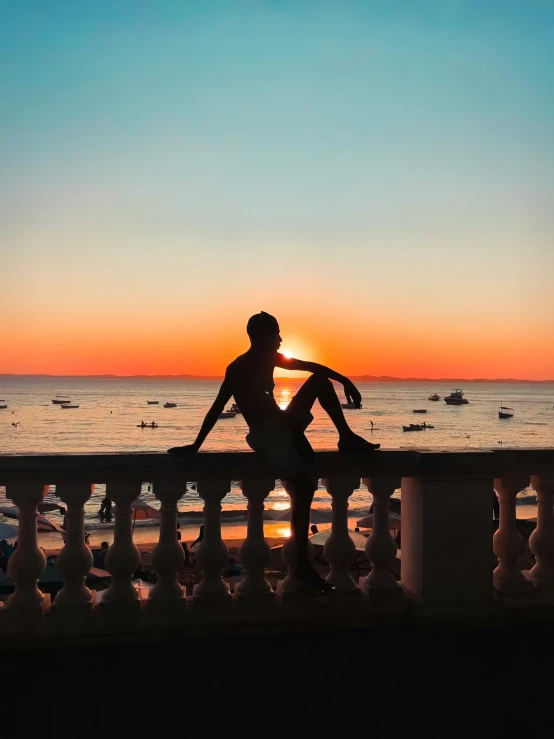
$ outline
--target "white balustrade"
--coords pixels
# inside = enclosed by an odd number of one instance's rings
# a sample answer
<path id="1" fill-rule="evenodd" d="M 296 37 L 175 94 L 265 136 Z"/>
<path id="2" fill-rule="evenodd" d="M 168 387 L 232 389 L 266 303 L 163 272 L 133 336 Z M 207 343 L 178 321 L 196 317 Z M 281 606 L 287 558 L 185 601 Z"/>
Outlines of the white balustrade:
<path id="1" fill-rule="evenodd" d="M 160 511 L 161 517 L 159 541 L 154 549 L 152 559 L 152 566 L 158 577 L 157 583 L 152 589 L 149 595 L 149 601 L 155 602 L 172 603 L 181 601 L 185 595 L 183 589 L 178 582 L 178 572 L 184 565 L 185 557 L 183 549 L 177 537 L 177 503 L 185 492 L 186 483 L 179 481 L 153 481 L 153 492 L 157 499 L 161 501 Z"/>
<path id="2" fill-rule="evenodd" d="M 119 603 L 132 604 L 139 600 L 139 596 L 132 582 L 133 575 L 140 563 L 140 554 L 133 541 L 132 534 L 132 513 L 131 504 L 141 495 L 141 482 L 113 482 L 106 485 L 106 494 L 115 504 L 114 543 L 109 547 L 105 560 L 105 567 L 112 577 L 112 583 L 103 596 L 102 603 Z"/>
<path id="3" fill-rule="evenodd" d="M 360 588 L 349 573 L 349 569 L 356 555 L 356 547 L 348 532 L 348 510 L 349 504 L 348 499 L 359 486 L 360 479 L 349 477 L 321 479 L 332 499 L 332 526 L 331 533 L 324 546 L 324 555 L 330 566 L 330 571 L 326 578 L 338 591 L 350 591 L 354 593 L 361 593 Z"/>
<path id="4" fill-rule="evenodd" d="M 6 608 L 25 608 L 31 610 L 42 607 L 44 598 L 37 585 L 39 578 L 46 566 L 46 558 L 37 543 L 37 507 L 49 490 L 49 486 L 38 483 L 17 483 L 13 482 L 6 486 L 6 496 L 12 500 L 19 508 L 19 519 L 18 544 L 17 548 L 10 558 L 8 565 L 8 572 L 15 584 L 15 592 L 7 599 Z"/>
<path id="5" fill-rule="evenodd" d="M 247 536 L 240 550 L 240 560 L 245 568 L 245 576 L 234 590 L 240 598 L 257 599 L 265 600 L 272 596 L 272 586 L 263 574 L 270 559 L 270 548 L 264 536 L 263 522 L 264 500 L 275 487 L 275 480 L 271 478 L 250 478 L 239 481 L 239 486 L 248 501 L 247 507 L 248 515 Z"/>
<path id="6" fill-rule="evenodd" d="M 531 484 L 537 495 L 537 503 L 538 509 L 537 526 L 529 540 L 529 546 L 535 557 L 536 563 L 527 574 L 532 583 L 540 590 L 552 594 L 554 591 L 554 474 L 531 475 Z"/>
<path id="7" fill-rule="evenodd" d="M 200 601 L 211 600 L 216 601 L 230 598 L 228 586 L 222 578 L 222 569 L 228 564 L 228 549 L 222 540 L 221 531 L 221 501 L 230 490 L 230 482 L 226 479 L 215 478 L 206 480 L 199 480 L 197 484 L 198 495 L 204 500 L 204 537 L 198 548 L 197 561 L 202 571 L 202 581 L 194 586 L 193 593 L 195 599 Z"/>
<path id="8" fill-rule="evenodd" d="M 371 571 L 365 579 L 365 589 L 369 590 L 373 589 L 378 590 L 386 589 L 391 590 L 400 589 L 400 585 L 391 572 L 391 567 L 396 558 L 397 548 L 394 538 L 390 535 L 389 514 L 389 503 L 391 495 L 400 487 L 401 482 L 400 478 L 392 477 L 363 478 L 364 483 L 373 497 L 373 531 L 366 544 L 365 550 L 372 567 Z"/>
<path id="9" fill-rule="evenodd" d="M 83 465 L 81 481 L 77 473 L 80 462 L 73 457 L 22 458 L 17 455 L 0 455 L 0 483 L 19 509 L 18 546 L 7 567 L 16 589 L 0 609 L 0 634 L 78 633 L 140 629 L 163 623 L 197 625 L 213 616 L 238 620 L 242 611 L 238 604 L 271 602 L 273 594 L 264 572 L 271 554 L 264 536 L 264 500 L 273 488 L 274 479 L 253 454 L 195 455 L 182 462 L 168 455 L 114 455 L 97 461 L 92 454 Z M 405 607 L 404 593 L 417 602 L 417 613 L 446 616 L 506 611 L 516 606 L 521 614 L 529 592 L 531 605 L 537 602 L 536 590 L 548 597 L 539 601 L 546 608 L 554 595 L 554 464 L 551 450 L 495 452 L 425 453 L 383 452 L 367 461 L 366 484 L 374 500 L 373 533 L 364 547 L 373 569 L 356 585 L 348 570 L 356 552 L 348 531 L 348 500 L 359 484 L 358 472 L 366 461 L 345 459 L 342 455 L 317 454 L 313 467 L 328 470 L 324 484 L 332 498 L 332 526 L 324 551 L 329 567 L 327 578 L 340 594 L 360 596 L 365 591 L 372 607 L 387 613 Z M 92 492 L 91 478 L 106 484 L 108 496 L 115 502 L 114 540 L 104 562 L 113 579 L 96 610 L 91 609 L 92 595 L 85 583 L 92 559 L 84 540 L 84 507 Z M 47 561 L 37 542 L 37 507 L 48 490 L 44 482 L 55 484 L 57 493 L 67 508 L 65 544 L 57 562 L 64 581 L 48 617 L 42 617 L 47 601 L 37 585 Z M 141 559 L 132 537 L 132 503 L 141 493 L 140 479 L 154 479 L 154 492 L 161 504 L 160 537 L 153 554 L 153 567 L 159 578 L 143 610 L 132 579 Z M 185 489 L 185 477 L 199 480 L 197 490 L 204 503 L 204 537 L 196 555 L 203 577 L 194 589 L 195 608 L 186 611 L 186 599 L 177 578 L 185 557 L 177 536 L 177 504 Z M 242 475 L 240 486 L 248 504 L 248 530 L 240 554 L 245 576 L 236 589 L 238 603 L 234 603 L 221 573 L 229 561 L 221 530 L 221 502 L 230 489 L 229 477 Z M 285 542 L 281 553 L 290 573 L 279 585 L 280 605 L 290 602 L 294 619 L 303 614 L 315 619 L 329 606 L 329 601 L 296 595 L 303 585 L 295 578 L 296 544 L 293 536 Z M 516 494 L 529 484 L 528 470 L 535 472 L 529 480 L 537 493 L 538 523 L 528 543 L 537 561 L 533 568 L 523 574 L 517 564 L 526 547 L 516 525 Z M 401 585 L 392 573 L 397 547 L 389 529 L 389 500 L 402 480 L 402 510 Z M 496 489 L 500 505 L 499 529 L 492 538 L 491 492 Z M 491 565 L 491 540 L 499 565 Z M 284 619 L 292 615 L 286 606 L 281 612 Z M 313 546 L 308 542 L 308 554 L 313 560 Z M 493 585 L 501 595 L 510 597 L 495 598 Z"/>
<path id="10" fill-rule="evenodd" d="M 517 528 L 516 509 L 516 498 L 518 493 L 529 484 L 529 476 L 518 475 L 505 478 L 498 478 L 494 480 L 494 487 L 498 495 L 500 506 L 500 516 L 499 527 L 493 538 L 493 550 L 499 562 L 493 573 L 493 581 L 495 589 L 505 594 L 517 594 L 526 588 L 528 583 L 523 573 L 518 567 L 518 561 L 525 551 L 525 543 Z"/>
<path id="11" fill-rule="evenodd" d="M 90 604 L 94 597 L 85 584 L 85 579 L 93 564 L 93 559 L 90 549 L 85 543 L 84 506 L 94 490 L 94 485 L 87 482 L 77 482 L 73 483 L 61 482 L 56 487 L 56 494 L 67 506 L 65 544 L 61 551 L 56 563 L 64 578 L 64 586 L 55 597 L 55 607 Z"/>

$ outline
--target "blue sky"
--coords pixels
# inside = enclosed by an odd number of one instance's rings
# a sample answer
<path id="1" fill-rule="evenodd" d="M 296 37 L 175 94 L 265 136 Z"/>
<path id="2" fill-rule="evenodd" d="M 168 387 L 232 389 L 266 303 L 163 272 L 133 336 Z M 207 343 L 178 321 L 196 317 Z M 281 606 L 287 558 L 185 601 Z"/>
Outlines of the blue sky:
<path id="1" fill-rule="evenodd" d="M 264 305 L 289 315 L 312 312 L 354 323 L 357 335 L 379 320 L 394 334 L 443 328 L 454 321 L 468 340 L 477 331 L 506 340 L 529 333 L 536 339 L 553 328 L 554 220 L 554 3 L 446 0 L 429 2 L 342 1 L 250 2 L 82 2 L 6 2 L 0 10 L 0 157 L 0 215 L 3 226 L 3 268 L 10 276 L 3 300 L 18 308 L 12 330 L 78 321 L 87 328 L 115 320 L 119 331 L 137 319 L 147 326 L 194 324 L 198 313 L 233 323 Z M 533 372 L 554 369 L 554 356 L 544 347 Z M 156 296 L 147 307 L 140 302 L 144 293 Z"/>

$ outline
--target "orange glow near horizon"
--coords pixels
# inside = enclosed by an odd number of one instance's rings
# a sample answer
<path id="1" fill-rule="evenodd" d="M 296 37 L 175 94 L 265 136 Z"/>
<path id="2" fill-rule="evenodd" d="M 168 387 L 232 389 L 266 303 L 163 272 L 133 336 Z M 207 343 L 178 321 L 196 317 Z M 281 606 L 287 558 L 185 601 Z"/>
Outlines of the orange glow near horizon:
<path id="1" fill-rule="evenodd" d="M 536 380 L 554 379 L 554 355 L 551 343 L 543 341 L 536 330 L 529 328 L 520 332 L 516 342 L 510 334 L 483 329 L 475 336 L 469 331 L 448 331 L 447 327 L 429 326 L 427 330 L 415 332 L 411 327 L 351 326 L 347 332 L 338 327 L 305 323 L 298 321 L 289 345 L 295 357 L 319 362 L 348 375 L 386 375 L 398 377 L 518 378 Z M 109 324 L 75 326 L 68 320 L 56 328 L 33 325 L 20 325 L 4 332 L 1 372 L 16 374 L 91 375 L 98 374 L 129 375 L 175 375 L 180 374 L 222 376 L 228 362 L 248 348 L 248 341 L 242 326 L 201 331 L 199 327 L 158 326 Z M 291 377 L 299 374 L 277 369 L 276 376 Z M 281 332 L 286 336 L 289 326 L 284 325 Z"/>

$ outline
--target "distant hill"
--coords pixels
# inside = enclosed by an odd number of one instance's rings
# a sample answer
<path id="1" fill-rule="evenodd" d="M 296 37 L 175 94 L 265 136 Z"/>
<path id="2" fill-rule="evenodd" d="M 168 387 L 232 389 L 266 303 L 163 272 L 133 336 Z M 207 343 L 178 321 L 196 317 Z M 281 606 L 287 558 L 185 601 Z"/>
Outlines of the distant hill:
<path id="1" fill-rule="evenodd" d="M 391 383 L 447 383 L 453 385 L 475 383 L 518 383 L 535 384 L 554 383 L 554 380 L 532 380 L 512 378 L 423 378 L 411 377 L 405 378 L 390 376 L 360 375 L 353 375 L 349 376 L 353 381 Z M 0 374 L 0 378 L 45 378 L 68 379 L 129 379 L 160 380 L 164 379 L 173 380 L 223 380 L 222 376 L 214 375 L 209 376 L 189 374 L 167 375 L 116 375 L 112 374 L 90 375 L 61 375 L 39 374 Z M 295 379 L 300 381 L 300 378 L 289 378 Z"/>

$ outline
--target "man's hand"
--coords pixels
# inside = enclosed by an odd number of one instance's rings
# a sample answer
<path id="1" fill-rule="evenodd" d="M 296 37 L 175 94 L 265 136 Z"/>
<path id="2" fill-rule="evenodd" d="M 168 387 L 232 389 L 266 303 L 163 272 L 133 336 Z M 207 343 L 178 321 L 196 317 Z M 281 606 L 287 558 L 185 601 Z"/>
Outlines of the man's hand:
<path id="1" fill-rule="evenodd" d="M 198 452 L 199 448 L 198 444 L 189 444 L 191 445 L 181 446 L 175 447 L 168 449 L 168 453 L 172 454 L 181 455 L 192 454 Z"/>
<path id="2" fill-rule="evenodd" d="M 344 383 L 344 389 L 346 397 L 348 403 L 354 403 L 356 409 L 359 409 L 361 406 L 361 394 L 355 386 L 350 380 L 346 379 Z"/>

